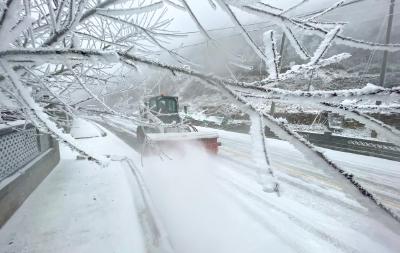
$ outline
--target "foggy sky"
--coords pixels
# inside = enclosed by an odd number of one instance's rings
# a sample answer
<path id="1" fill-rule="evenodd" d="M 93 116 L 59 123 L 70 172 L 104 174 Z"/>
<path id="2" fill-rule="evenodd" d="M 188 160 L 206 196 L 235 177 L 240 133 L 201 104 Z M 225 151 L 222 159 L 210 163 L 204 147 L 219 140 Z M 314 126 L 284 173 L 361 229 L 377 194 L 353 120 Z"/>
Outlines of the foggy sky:
<path id="1" fill-rule="evenodd" d="M 327 20 L 336 20 L 348 22 L 344 30 L 348 29 L 352 31 L 357 30 L 365 25 L 368 26 L 375 24 L 381 26 L 387 16 L 390 0 L 366 0 L 351 6 L 345 7 L 334 11 L 324 17 Z M 208 0 L 187 0 L 190 6 L 205 29 L 214 29 L 234 26 L 229 18 L 218 6 L 215 11 L 210 5 Z M 185 12 L 167 5 L 169 17 L 175 17 L 169 29 L 179 31 L 199 31 L 187 12 Z M 334 5 L 339 0 L 309 0 L 307 3 L 303 4 L 301 8 L 291 13 L 291 15 L 295 15 L 307 13 Z M 236 8 L 232 8 L 242 24 L 249 24 L 257 22 L 267 21 L 268 20 L 244 12 Z M 169 47 L 172 48 L 179 46 L 181 43 L 188 44 L 198 41 L 202 41 L 205 39 L 198 33 L 194 33 L 184 39 L 171 41 Z M 264 0 L 263 2 L 285 9 L 301 1 L 302 0 Z M 394 29 L 400 28 L 400 3 L 398 3 L 395 9 Z"/>

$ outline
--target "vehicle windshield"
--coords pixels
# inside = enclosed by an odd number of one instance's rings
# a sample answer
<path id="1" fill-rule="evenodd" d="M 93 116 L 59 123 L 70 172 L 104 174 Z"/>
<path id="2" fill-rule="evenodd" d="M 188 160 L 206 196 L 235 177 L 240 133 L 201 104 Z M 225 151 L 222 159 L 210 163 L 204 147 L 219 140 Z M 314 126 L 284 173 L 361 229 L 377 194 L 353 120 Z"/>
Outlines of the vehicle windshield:
<path id="1" fill-rule="evenodd" d="M 177 103 L 176 99 L 172 97 L 157 97 L 155 98 L 151 98 L 149 102 L 150 110 L 160 113 L 167 114 L 176 113 L 178 112 Z"/>

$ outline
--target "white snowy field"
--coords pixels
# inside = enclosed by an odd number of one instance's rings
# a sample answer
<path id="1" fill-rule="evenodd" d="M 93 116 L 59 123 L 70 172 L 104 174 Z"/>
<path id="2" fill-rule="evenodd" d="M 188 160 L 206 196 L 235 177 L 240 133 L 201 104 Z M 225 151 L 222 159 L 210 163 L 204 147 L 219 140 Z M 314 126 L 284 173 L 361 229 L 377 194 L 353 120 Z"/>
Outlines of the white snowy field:
<path id="1" fill-rule="evenodd" d="M 0 252 L 169 252 L 162 249 L 146 249 L 150 234 L 143 226 L 143 215 L 136 199 L 138 190 L 132 172 L 122 158 L 127 156 L 136 164 L 142 175 L 157 217 L 166 233 L 165 238 L 172 247 L 172 252 L 183 253 L 211 253 L 306 252 L 398 252 L 400 248 L 400 224 L 363 197 L 356 198 L 346 193 L 346 187 L 329 174 L 315 167 L 287 142 L 269 139 L 267 143 L 271 156 L 271 162 L 281 188 L 281 195 L 263 192 L 259 182 L 261 170 L 252 159 L 250 135 L 219 131 L 222 143 L 219 156 L 211 156 L 195 146 L 186 146 L 184 154 L 177 155 L 166 151 L 168 157 L 144 157 L 142 168 L 140 156 L 131 146 L 135 136 L 128 129 L 118 132 L 115 128 L 103 129 L 107 136 L 77 140 L 83 145 L 102 155 L 112 155 L 108 167 L 98 167 L 94 162 L 75 160 L 76 155 L 62 147 L 62 159 L 60 163 L 0 231 Z M 400 173 L 390 166 L 388 177 L 394 181 Z M 342 156 L 336 152 L 331 154 L 344 162 L 355 158 Z M 361 167 L 352 166 L 354 170 Z M 368 170 L 363 171 L 369 176 Z"/>

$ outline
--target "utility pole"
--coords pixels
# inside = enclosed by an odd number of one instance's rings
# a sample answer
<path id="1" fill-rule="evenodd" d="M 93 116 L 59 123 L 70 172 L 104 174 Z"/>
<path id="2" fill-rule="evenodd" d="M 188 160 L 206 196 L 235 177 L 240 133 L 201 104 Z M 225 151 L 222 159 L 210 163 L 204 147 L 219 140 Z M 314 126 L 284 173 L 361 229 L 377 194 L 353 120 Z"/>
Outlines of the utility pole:
<path id="1" fill-rule="evenodd" d="M 392 30 L 393 16 L 395 4 L 395 0 L 391 0 L 390 3 L 389 12 L 388 23 L 387 27 L 385 43 L 388 44 L 390 43 L 391 31 Z M 380 86 L 385 87 L 385 80 L 388 57 L 388 53 L 389 53 L 386 49 L 384 52 L 382 65 L 380 75 Z"/>

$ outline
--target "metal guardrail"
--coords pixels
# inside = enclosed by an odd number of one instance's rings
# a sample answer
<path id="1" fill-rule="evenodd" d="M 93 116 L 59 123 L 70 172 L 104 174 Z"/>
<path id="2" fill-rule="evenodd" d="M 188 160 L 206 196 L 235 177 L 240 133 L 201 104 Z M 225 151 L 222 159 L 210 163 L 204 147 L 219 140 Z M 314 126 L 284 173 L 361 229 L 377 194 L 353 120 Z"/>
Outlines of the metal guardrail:
<path id="1" fill-rule="evenodd" d="M 341 151 L 351 153 L 387 159 L 389 160 L 400 161 L 400 147 L 394 144 L 387 142 L 356 138 L 347 137 L 343 136 L 333 135 L 329 132 L 323 133 L 319 133 L 303 131 L 295 131 L 313 144 L 317 146 L 329 149 Z M 270 138 L 280 139 L 267 127 L 265 127 L 265 135 Z"/>
<path id="2" fill-rule="evenodd" d="M 41 154 L 51 148 L 50 136 L 45 134 L 39 134 L 38 130 L 32 125 L 22 123 L 0 128 L 0 182 L 6 178 L 12 175 L 22 168 Z"/>
<path id="3" fill-rule="evenodd" d="M 318 146 L 325 148 L 346 152 L 377 157 L 396 161 L 400 161 L 400 147 L 395 145 L 391 143 L 372 140 L 355 138 L 333 135 L 330 133 L 316 133 L 310 132 L 298 131 L 298 133 L 312 143 Z"/>

